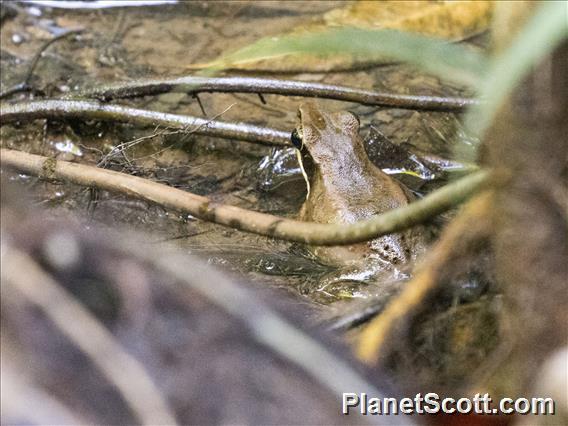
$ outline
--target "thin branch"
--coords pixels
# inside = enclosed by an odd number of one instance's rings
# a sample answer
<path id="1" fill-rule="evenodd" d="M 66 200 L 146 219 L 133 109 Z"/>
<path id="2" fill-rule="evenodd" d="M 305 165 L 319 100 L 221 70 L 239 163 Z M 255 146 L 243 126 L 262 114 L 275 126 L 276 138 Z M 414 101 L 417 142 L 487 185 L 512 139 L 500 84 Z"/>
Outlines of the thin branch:
<path id="1" fill-rule="evenodd" d="M 60 119 L 77 118 L 115 121 L 132 123 L 140 125 L 159 126 L 182 129 L 197 134 L 239 140 L 273 146 L 292 146 L 289 140 L 289 133 L 273 129 L 256 126 L 244 123 L 230 123 L 189 116 L 144 110 L 117 105 L 110 105 L 92 101 L 52 100 L 45 100 L 18 103 L 10 105 L 6 104 L 0 105 L 0 126 L 19 121 L 26 121 L 43 118 Z"/>
<path id="2" fill-rule="evenodd" d="M 54 43 L 71 35 L 77 34 L 83 31 L 83 29 L 76 29 L 74 30 L 70 30 L 56 36 L 44 43 L 37 53 L 34 56 L 31 61 L 23 81 L 0 93 L 0 99 L 8 97 L 16 93 L 33 90 L 30 82 L 36 67 L 44 52 Z"/>
<path id="3" fill-rule="evenodd" d="M 403 289 L 387 306 L 382 313 L 369 323 L 359 337 L 357 352 L 359 358 L 369 364 L 375 364 L 381 356 L 386 355 L 385 346 L 397 327 L 407 323 L 410 319 L 440 285 L 444 282 L 443 278 L 456 258 L 463 255 L 477 243 L 488 238 L 491 230 L 490 218 L 493 191 L 485 191 L 468 202 L 457 216 L 446 228 L 443 234 L 425 258 L 412 279 L 405 285 Z"/>
<path id="4" fill-rule="evenodd" d="M 215 203 L 208 198 L 190 193 L 145 179 L 81 164 L 59 161 L 52 158 L 11 150 L 0 149 L 0 160 L 2 165 L 15 167 L 23 171 L 49 179 L 63 179 L 79 185 L 94 187 L 112 192 L 124 194 L 191 215 L 201 219 L 244 231 L 286 240 L 317 245 L 343 245 L 366 241 L 380 236 L 400 231 L 421 223 L 459 204 L 490 184 L 491 174 L 487 171 L 476 172 L 435 191 L 423 198 L 406 206 L 351 224 L 323 224 L 299 221 Z"/>
<path id="5" fill-rule="evenodd" d="M 17 292 L 30 302 L 42 309 L 47 316 L 59 329 L 66 336 L 86 354 L 99 369 L 106 379 L 118 389 L 140 422 L 147 425 L 158 424 L 178 424 L 161 394 L 144 368 L 135 358 L 124 350 L 114 337 L 91 313 L 64 290 L 32 259 L 26 254 L 12 248 L 7 248 L 3 253 L 2 282 Z"/>
<path id="6" fill-rule="evenodd" d="M 182 78 L 150 80 L 141 80 L 113 84 L 79 92 L 67 96 L 73 98 L 95 98 L 102 101 L 108 101 L 121 98 L 128 98 L 172 92 L 195 94 L 205 92 L 233 92 L 326 98 L 368 105 L 417 110 L 460 112 L 471 106 L 480 104 L 478 100 L 470 98 L 414 95 L 406 95 L 365 90 L 349 87 L 309 82 L 247 77 L 211 77 L 187 76 Z"/>

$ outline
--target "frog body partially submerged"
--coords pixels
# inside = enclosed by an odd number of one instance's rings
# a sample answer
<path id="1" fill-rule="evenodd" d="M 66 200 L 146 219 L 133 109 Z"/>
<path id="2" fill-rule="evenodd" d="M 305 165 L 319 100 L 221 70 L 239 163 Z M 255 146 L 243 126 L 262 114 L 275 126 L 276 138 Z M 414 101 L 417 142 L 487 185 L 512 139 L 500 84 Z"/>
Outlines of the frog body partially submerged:
<path id="1" fill-rule="evenodd" d="M 292 137 L 301 153 L 302 163 L 309 181 L 309 192 L 300 212 L 300 220 L 322 223 L 353 223 L 390 210 L 407 205 L 412 196 L 402 185 L 375 166 L 369 159 L 364 148 L 363 140 L 359 135 L 359 119 L 349 112 L 328 113 L 321 110 L 315 102 L 306 102 L 299 107 L 299 123 Z M 394 265 L 401 265 L 413 259 L 424 246 L 421 232 L 414 230 L 410 230 L 403 233 L 387 235 L 364 243 L 346 246 L 324 247 L 313 247 L 312 250 L 322 263 L 334 266 L 359 265 L 363 262 L 369 267 L 380 270 L 392 269 Z"/>

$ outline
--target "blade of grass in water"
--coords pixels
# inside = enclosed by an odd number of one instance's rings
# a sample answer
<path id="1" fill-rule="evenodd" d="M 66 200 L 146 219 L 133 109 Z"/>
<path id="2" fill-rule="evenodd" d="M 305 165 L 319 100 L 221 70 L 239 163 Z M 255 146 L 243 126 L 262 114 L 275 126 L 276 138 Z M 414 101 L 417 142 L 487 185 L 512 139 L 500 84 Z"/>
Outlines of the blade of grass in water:
<path id="1" fill-rule="evenodd" d="M 433 38 L 392 30 L 370 30 L 346 27 L 327 30 L 319 32 L 264 38 L 231 54 L 223 56 L 213 63 L 210 71 L 226 68 L 239 64 L 291 55 L 304 54 L 325 56 L 338 55 L 351 55 L 366 62 L 385 60 L 408 62 L 422 69 L 445 79 L 468 85 L 475 86 L 482 80 L 486 70 L 486 56 L 468 47 Z"/>

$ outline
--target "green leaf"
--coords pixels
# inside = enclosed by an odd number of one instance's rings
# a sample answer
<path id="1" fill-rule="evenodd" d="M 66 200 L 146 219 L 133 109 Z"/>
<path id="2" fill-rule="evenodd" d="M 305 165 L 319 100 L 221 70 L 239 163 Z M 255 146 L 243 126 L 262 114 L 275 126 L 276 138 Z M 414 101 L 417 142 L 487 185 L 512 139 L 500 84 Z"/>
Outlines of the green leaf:
<path id="1" fill-rule="evenodd" d="M 426 71 L 445 79 L 474 86 L 482 79 L 486 69 L 486 56 L 466 46 L 449 43 L 443 40 L 392 30 L 370 30 L 346 27 L 310 33 L 264 38 L 231 54 L 222 57 L 214 62 L 213 69 L 228 68 L 236 64 L 291 55 L 305 54 L 326 56 L 339 55 L 349 55 L 367 62 L 384 60 L 408 62 Z"/>

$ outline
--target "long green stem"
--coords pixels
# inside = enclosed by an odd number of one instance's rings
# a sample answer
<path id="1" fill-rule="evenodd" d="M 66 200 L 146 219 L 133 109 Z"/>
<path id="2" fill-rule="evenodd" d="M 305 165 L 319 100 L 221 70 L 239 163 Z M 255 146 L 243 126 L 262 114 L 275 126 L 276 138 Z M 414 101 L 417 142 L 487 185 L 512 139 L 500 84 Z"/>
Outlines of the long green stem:
<path id="1" fill-rule="evenodd" d="M 55 160 L 51 158 L 12 150 L 2 149 L 0 153 L 0 160 L 2 165 L 14 167 L 29 173 L 52 179 L 63 179 L 73 183 L 125 194 L 157 204 L 167 208 L 187 213 L 201 219 L 244 231 L 286 240 L 317 245 L 343 245 L 366 241 L 380 236 L 400 231 L 421 223 L 459 204 L 490 183 L 490 172 L 480 171 L 467 176 L 446 186 L 407 206 L 351 224 L 321 224 L 288 219 L 235 207 L 215 203 L 210 199 L 138 177 L 85 165 Z"/>

